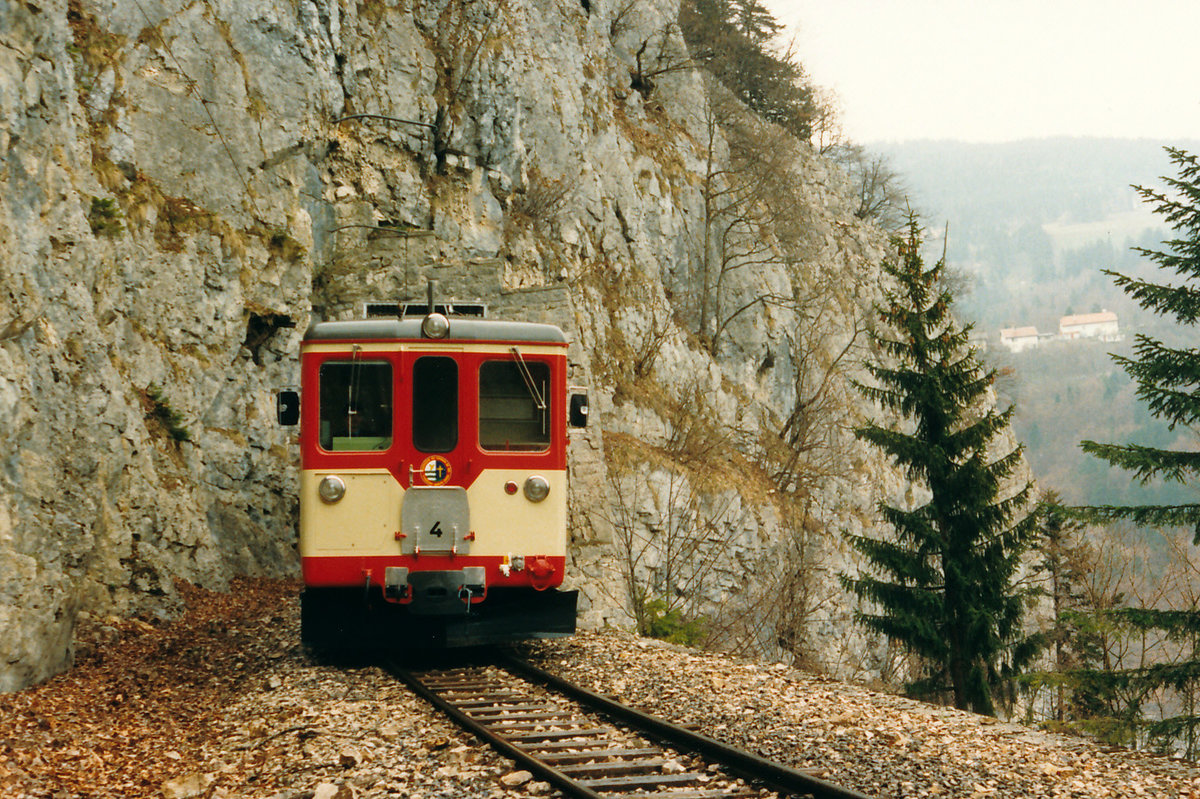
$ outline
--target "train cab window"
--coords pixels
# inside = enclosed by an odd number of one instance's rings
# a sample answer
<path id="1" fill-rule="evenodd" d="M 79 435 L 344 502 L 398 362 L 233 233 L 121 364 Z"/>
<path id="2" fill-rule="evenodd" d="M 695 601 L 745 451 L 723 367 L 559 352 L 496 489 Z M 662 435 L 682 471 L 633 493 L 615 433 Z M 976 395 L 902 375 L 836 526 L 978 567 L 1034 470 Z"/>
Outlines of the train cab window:
<path id="1" fill-rule="evenodd" d="M 534 361 L 487 361 L 481 365 L 479 376 L 479 427 L 480 445 L 485 451 L 544 451 L 550 444 L 549 410 L 550 369 L 548 364 Z"/>
<path id="2" fill-rule="evenodd" d="M 392 367 L 388 362 L 352 361 L 331 361 L 321 364 L 319 374 L 320 397 L 319 406 L 319 444 L 326 451 L 367 451 L 388 449 L 392 443 Z"/>
<path id="3" fill-rule="evenodd" d="M 413 445 L 421 452 L 449 452 L 456 446 L 458 435 L 458 381 L 457 364 L 452 358 L 441 356 L 424 356 L 415 361 L 413 369 L 412 424 Z"/>

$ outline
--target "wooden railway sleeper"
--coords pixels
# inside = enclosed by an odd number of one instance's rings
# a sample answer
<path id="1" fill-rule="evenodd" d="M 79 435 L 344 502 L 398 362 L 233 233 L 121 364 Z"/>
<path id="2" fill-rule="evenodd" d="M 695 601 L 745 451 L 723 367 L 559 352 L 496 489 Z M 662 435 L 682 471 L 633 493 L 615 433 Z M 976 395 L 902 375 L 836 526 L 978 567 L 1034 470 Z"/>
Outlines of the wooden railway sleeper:
<path id="1" fill-rule="evenodd" d="M 577 728 L 569 730 L 551 730 L 520 732 L 505 734 L 500 730 L 495 731 L 507 740 L 514 742 L 527 742 L 572 739 L 582 739 L 588 736 L 596 737 L 611 732 L 606 728 Z"/>
<path id="2" fill-rule="evenodd" d="M 508 713 L 496 712 L 485 714 L 469 713 L 476 720 L 486 724 L 529 722 L 545 724 L 555 723 L 566 720 L 560 711 L 555 713 L 537 712 L 522 712 Z"/>
<path id="3" fill-rule="evenodd" d="M 487 718 L 472 718 L 490 726 L 498 727 L 502 726 L 509 729 L 523 729 L 532 730 L 571 726 L 579 723 L 579 718 L 561 713 L 550 716 L 543 714 L 532 715 L 526 714 L 517 714 L 517 716 L 494 716 Z"/>
<path id="4" fill-rule="evenodd" d="M 465 708 L 473 717 L 481 719 L 485 716 L 502 713 L 562 712 L 560 707 L 546 703 L 527 703 L 511 705 L 494 705 L 487 707 L 477 707 Z"/>
<path id="5" fill-rule="evenodd" d="M 710 776 L 694 773 L 682 773 L 678 774 L 652 774 L 618 777 L 608 777 L 593 779 L 584 779 L 579 781 L 584 785 L 595 790 L 602 791 L 623 788 L 648 788 L 656 786 L 687 785 L 693 785 L 709 780 Z"/>
<path id="6" fill-rule="evenodd" d="M 623 748 L 593 749 L 572 751 L 540 752 L 538 757 L 553 765 L 557 765 L 565 771 L 564 766 L 573 763 L 581 763 L 606 758 L 618 761 L 627 758 L 639 758 L 656 756 L 662 753 L 661 749 L 647 747 L 645 748 Z"/>
<path id="7" fill-rule="evenodd" d="M 732 792 L 725 789 L 706 789 L 663 792 L 641 792 L 606 794 L 605 799 L 739 799 L 739 797 L 756 797 L 757 793 L 748 789 Z"/>
<path id="8" fill-rule="evenodd" d="M 561 764 L 557 766 L 563 773 L 579 777 L 596 776 L 615 776 L 619 774 L 649 773 L 662 769 L 669 761 L 662 758 L 648 758 L 628 760 L 611 760 L 604 762 L 596 762 L 572 764 Z"/>
<path id="9" fill-rule="evenodd" d="M 614 742 L 606 738 L 600 738 L 587 741 L 577 740 L 555 741 L 523 743 L 516 744 L 527 751 L 538 751 L 542 752 L 551 751 L 568 751 L 577 750 L 586 745 L 594 745 Z"/>
<path id="10" fill-rule="evenodd" d="M 480 696 L 469 699 L 456 700 L 455 705 L 463 708 L 488 707 L 497 707 L 497 701 L 507 697 L 504 695 L 491 695 L 487 696 Z"/>

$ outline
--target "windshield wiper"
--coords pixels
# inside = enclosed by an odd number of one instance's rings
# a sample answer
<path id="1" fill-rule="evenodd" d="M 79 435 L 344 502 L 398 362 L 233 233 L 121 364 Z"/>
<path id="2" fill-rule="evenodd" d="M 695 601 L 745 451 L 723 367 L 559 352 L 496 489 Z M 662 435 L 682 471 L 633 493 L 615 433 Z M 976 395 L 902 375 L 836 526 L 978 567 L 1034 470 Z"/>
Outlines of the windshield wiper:
<path id="1" fill-rule="evenodd" d="M 537 388 L 534 380 L 522 355 L 516 346 L 513 346 L 509 349 L 514 356 L 520 372 L 527 388 L 539 411 L 546 411 L 547 407 L 545 399 Z"/>

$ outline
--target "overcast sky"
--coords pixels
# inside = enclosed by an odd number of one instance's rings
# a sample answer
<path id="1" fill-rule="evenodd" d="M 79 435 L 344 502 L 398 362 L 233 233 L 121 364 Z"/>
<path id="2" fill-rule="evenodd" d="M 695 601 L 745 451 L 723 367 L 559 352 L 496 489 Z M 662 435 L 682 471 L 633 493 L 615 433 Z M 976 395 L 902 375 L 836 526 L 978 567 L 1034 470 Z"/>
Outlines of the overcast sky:
<path id="1" fill-rule="evenodd" d="M 765 0 L 779 21 L 795 33 L 799 58 L 815 83 L 832 89 L 839 98 L 846 137 L 860 143 L 928 138 L 993 141 L 1062 135 L 1147 138 L 1175 141 L 1200 137 L 1200 0 L 1012 0 Z"/>

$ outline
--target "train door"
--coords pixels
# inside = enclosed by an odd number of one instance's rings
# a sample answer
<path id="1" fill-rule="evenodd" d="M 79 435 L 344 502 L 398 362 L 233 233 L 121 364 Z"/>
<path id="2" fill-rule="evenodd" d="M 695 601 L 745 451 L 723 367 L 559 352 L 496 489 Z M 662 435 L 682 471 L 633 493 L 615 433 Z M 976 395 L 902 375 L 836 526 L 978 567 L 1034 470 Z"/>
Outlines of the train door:
<path id="1" fill-rule="evenodd" d="M 464 382 L 469 379 L 455 353 L 405 352 L 402 359 L 402 372 L 408 378 L 398 388 L 400 448 L 406 488 L 401 513 L 401 553 L 418 557 L 422 554 L 466 555 L 470 548 L 470 515 L 465 486 L 469 484 L 471 463 L 468 444 L 473 433 L 464 424 L 464 397 L 469 395 Z"/>
<path id="2" fill-rule="evenodd" d="M 448 353 L 422 353 L 405 353 L 401 372 L 408 378 L 398 387 L 398 404 L 401 410 L 400 423 L 401 452 L 407 475 L 406 485 L 422 487 L 462 485 L 463 472 L 466 465 L 462 444 L 466 443 L 461 416 L 464 374 L 458 357 Z"/>

